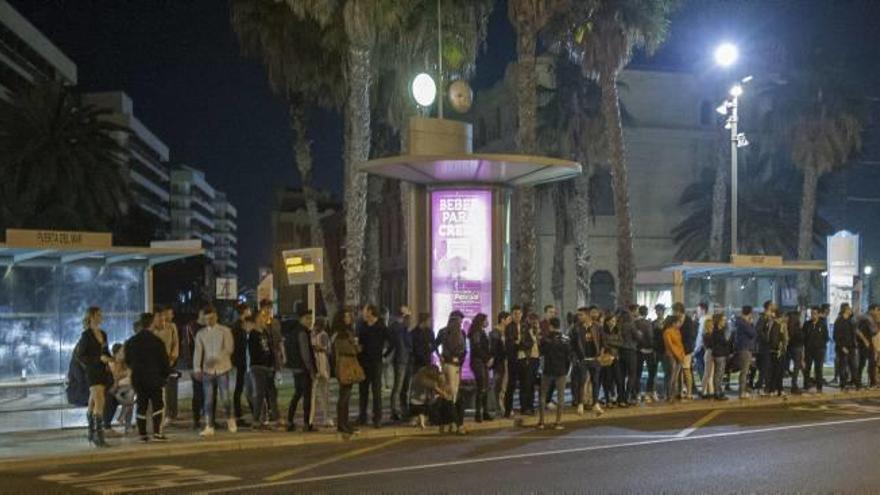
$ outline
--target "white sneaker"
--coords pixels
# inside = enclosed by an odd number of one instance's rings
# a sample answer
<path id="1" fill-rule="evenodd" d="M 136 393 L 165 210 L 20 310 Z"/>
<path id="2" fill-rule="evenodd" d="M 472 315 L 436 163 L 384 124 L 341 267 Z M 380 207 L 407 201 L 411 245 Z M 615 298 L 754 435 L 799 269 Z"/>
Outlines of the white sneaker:
<path id="1" fill-rule="evenodd" d="M 658 394 L 655 392 L 653 392 L 651 396 L 651 400 L 654 402 L 659 402 L 660 400 Z"/>
<path id="2" fill-rule="evenodd" d="M 583 415 L 584 413 L 584 408 L 583 404 L 579 404 L 577 408 L 577 414 L 579 415 Z"/>
<path id="3" fill-rule="evenodd" d="M 604 413 L 604 411 L 600 405 L 598 404 L 600 403 L 595 403 L 592 409 L 592 410 L 595 414 L 600 415 Z"/>
<path id="4" fill-rule="evenodd" d="M 214 428 L 211 426 L 207 426 L 198 434 L 202 437 L 209 437 L 214 436 L 215 432 Z"/>
<path id="5" fill-rule="evenodd" d="M 324 424 L 324 426 L 330 428 L 335 427 L 335 424 L 333 420 L 332 419 L 328 419 Z"/>
<path id="6" fill-rule="evenodd" d="M 163 419 L 162 423 L 161 425 L 163 429 L 169 425 L 170 425 L 171 421 L 170 417 L 166 416 Z"/>
<path id="7" fill-rule="evenodd" d="M 227 420 L 228 431 L 232 433 L 236 433 L 238 430 L 236 420 L 233 418 L 231 418 Z"/>

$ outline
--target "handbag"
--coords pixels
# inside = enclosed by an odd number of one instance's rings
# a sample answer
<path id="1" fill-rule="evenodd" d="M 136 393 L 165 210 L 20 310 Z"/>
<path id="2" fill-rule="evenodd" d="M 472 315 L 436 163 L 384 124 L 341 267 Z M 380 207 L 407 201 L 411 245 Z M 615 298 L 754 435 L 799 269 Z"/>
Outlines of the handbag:
<path id="1" fill-rule="evenodd" d="M 612 354 L 607 352 L 608 351 L 604 351 L 598 356 L 597 361 L 601 367 L 608 367 L 614 364 L 616 358 Z"/>
<path id="2" fill-rule="evenodd" d="M 355 383 L 359 383 L 365 380 L 365 374 L 363 369 L 356 358 L 348 356 L 339 356 L 337 360 L 338 364 L 337 377 L 340 384 L 345 385 L 350 385 Z"/>

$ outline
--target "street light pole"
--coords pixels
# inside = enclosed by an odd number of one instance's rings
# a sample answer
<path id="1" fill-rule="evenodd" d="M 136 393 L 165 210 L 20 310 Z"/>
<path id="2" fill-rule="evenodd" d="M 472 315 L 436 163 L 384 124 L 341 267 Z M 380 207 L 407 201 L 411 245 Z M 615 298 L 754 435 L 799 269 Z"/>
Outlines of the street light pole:
<path id="1" fill-rule="evenodd" d="M 729 120 L 730 133 L 731 163 L 731 255 L 738 255 L 738 165 L 737 161 L 738 137 L 738 96 L 733 94 L 731 102 L 731 114 Z"/>

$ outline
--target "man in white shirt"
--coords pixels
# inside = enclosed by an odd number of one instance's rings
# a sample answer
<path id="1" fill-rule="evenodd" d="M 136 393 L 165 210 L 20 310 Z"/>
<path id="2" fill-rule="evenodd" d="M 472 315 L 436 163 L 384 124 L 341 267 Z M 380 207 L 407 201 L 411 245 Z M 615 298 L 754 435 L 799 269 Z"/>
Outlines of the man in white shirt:
<path id="1" fill-rule="evenodd" d="M 229 373 L 232 368 L 232 356 L 234 349 L 234 340 L 230 329 L 218 323 L 218 316 L 214 307 L 210 306 L 204 310 L 206 327 L 196 334 L 193 364 L 194 374 L 201 379 L 205 398 L 204 405 L 205 429 L 199 434 L 206 437 L 214 434 L 212 411 L 214 400 L 214 386 L 216 385 L 220 400 L 227 418 L 228 430 L 234 434 L 237 430 L 237 425 L 232 413 L 229 391 Z"/>

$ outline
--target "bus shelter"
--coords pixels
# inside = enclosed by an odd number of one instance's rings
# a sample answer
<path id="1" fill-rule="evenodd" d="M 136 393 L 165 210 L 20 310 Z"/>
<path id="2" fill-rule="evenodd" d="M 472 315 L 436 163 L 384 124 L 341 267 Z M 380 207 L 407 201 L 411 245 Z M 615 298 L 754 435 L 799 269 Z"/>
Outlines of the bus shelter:
<path id="1" fill-rule="evenodd" d="M 59 428 L 83 423 L 83 408 L 68 408 L 65 392 L 65 383 L 72 352 L 82 330 L 82 316 L 89 306 L 101 306 L 104 316 L 104 328 L 110 344 L 126 340 L 132 333 L 133 324 L 142 312 L 153 310 L 153 266 L 204 253 L 204 249 L 184 246 L 170 247 L 113 247 L 111 234 L 102 233 L 7 230 L 6 243 L 0 244 L 0 432 L 33 429 Z"/>

